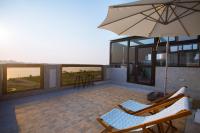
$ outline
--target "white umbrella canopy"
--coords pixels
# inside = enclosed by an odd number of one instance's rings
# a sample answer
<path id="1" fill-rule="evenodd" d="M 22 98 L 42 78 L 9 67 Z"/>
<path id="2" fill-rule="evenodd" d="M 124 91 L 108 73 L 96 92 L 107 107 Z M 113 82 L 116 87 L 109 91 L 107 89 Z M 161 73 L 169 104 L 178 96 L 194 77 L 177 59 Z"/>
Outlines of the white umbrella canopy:
<path id="1" fill-rule="evenodd" d="M 120 35 L 136 36 L 153 37 L 173 36 L 184 35 L 200 35 L 200 0 L 143 0 L 139 1 L 130 3 L 111 6 L 109 8 L 108 14 L 106 18 L 103 22 L 99 27 L 111 31 Z"/>
<path id="2" fill-rule="evenodd" d="M 120 35 L 137 36 L 150 37 L 159 37 L 168 36 L 166 47 L 166 58 L 165 81 L 164 87 L 166 95 L 167 83 L 168 61 L 169 40 L 169 36 L 175 36 L 186 35 L 190 36 L 195 35 L 200 35 L 200 0 L 141 0 L 141 1 L 111 6 L 109 8 L 108 14 L 106 18 L 103 22 L 99 27 L 107 30 L 111 31 Z"/>

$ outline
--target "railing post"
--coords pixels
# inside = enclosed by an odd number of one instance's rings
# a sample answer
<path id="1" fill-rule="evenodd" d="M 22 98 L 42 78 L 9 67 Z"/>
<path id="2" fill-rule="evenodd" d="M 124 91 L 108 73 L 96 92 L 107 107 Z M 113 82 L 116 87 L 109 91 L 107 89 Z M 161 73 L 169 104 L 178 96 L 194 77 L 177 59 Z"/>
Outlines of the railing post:
<path id="1" fill-rule="evenodd" d="M 43 72 L 40 74 L 44 74 L 40 76 L 43 77 L 43 86 L 42 84 L 43 88 L 41 89 L 48 89 L 49 87 L 48 88 L 49 84 L 48 86 L 49 82 L 49 78 L 48 65 L 44 64 L 43 67 Z"/>
<path id="2" fill-rule="evenodd" d="M 102 74 L 103 72 L 102 77 L 102 81 L 108 80 L 109 76 L 108 72 L 107 68 L 108 70 L 108 66 L 104 65 L 103 67 L 102 65 Z"/>

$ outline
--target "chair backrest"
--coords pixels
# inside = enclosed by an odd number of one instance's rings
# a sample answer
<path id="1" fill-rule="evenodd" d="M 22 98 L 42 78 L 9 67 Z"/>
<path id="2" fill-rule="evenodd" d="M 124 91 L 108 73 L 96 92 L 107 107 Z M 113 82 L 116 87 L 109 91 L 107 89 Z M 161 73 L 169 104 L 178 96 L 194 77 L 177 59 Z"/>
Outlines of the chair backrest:
<path id="1" fill-rule="evenodd" d="M 184 112 L 191 113 L 189 105 L 189 99 L 188 97 L 184 97 L 180 99 L 170 106 L 155 114 L 150 116 L 146 116 L 145 120 L 144 122 L 146 123 L 154 121 L 158 121 L 158 120 L 167 118 L 173 116 L 177 115 L 177 114 L 186 111 Z"/>
<path id="2" fill-rule="evenodd" d="M 187 87 L 185 86 L 183 87 L 182 87 L 171 96 L 167 99 L 173 98 L 181 94 L 184 94 L 185 96 Z"/>
<path id="3" fill-rule="evenodd" d="M 174 93 L 170 95 L 157 100 L 155 103 L 155 100 L 153 104 L 150 104 L 152 105 L 148 107 L 135 112 L 133 113 L 136 115 L 141 115 L 143 114 L 154 110 L 155 112 L 155 108 L 157 111 L 157 109 L 161 110 L 160 109 L 164 107 L 164 108 L 169 106 L 173 104 L 175 102 L 181 98 L 185 96 L 186 92 L 186 88 L 188 87 L 181 87 L 179 90 Z"/>

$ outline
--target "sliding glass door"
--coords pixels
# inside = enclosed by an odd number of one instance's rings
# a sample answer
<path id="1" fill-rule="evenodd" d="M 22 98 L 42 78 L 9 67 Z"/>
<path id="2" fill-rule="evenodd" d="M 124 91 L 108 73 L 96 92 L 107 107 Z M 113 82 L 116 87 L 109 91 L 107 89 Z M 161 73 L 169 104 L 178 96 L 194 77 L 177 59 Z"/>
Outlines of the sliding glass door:
<path id="1" fill-rule="evenodd" d="M 129 57 L 128 74 L 128 81 L 134 83 L 140 84 L 153 85 L 154 83 L 154 74 L 155 72 L 153 60 L 154 55 L 153 54 L 153 48 L 151 47 L 146 47 L 134 46 L 129 48 Z"/>
<path id="2" fill-rule="evenodd" d="M 153 68 L 152 61 L 152 47 L 145 47 L 141 48 L 139 47 L 137 48 L 138 52 L 137 61 L 136 67 L 137 71 L 137 82 L 143 84 L 149 84 L 149 85 L 153 84 L 152 74 L 153 72 L 152 66 Z"/>

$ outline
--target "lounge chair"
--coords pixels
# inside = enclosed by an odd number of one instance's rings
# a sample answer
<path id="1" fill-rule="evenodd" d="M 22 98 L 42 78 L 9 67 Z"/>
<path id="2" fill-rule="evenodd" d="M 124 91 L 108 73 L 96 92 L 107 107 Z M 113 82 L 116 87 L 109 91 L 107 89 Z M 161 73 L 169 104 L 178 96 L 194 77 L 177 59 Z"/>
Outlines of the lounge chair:
<path id="1" fill-rule="evenodd" d="M 186 92 L 186 88 L 188 87 L 181 87 L 179 90 L 173 93 L 167 95 L 162 98 L 155 101 L 149 104 L 145 104 L 138 102 L 134 100 L 128 100 L 119 105 L 118 106 L 123 110 L 128 113 L 136 115 L 140 115 L 143 114 L 143 110 L 144 111 L 149 110 L 147 109 L 151 110 L 157 106 L 164 106 L 162 105 L 168 102 L 171 102 L 171 104 L 184 96 Z"/>
<path id="2" fill-rule="evenodd" d="M 160 132 L 164 133 L 168 131 L 170 129 L 170 125 L 168 125 L 167 129 L 164 129 L 163 124 L 162 126 L 163 123 L 186 116 L 190 115 L 191 113 L 189 106 L 189 98 L 187 97 L 183 97 L 177 101 L 173 104 L 169 106 L 161 111 L 155 114 L 147 116 L 140 116 L 132 115 L 122 111 L 122 110 L 115 108 L 109 112 L 103 115 L 99 118 L 97 118 L 97 120 L 100 124 L 104 126 L 106 128 L 101 132 L 104 133 L 121 133 L 137 131 L 142 131 L 146 133 L 150 132 L 154 132 L 153 129 L 150 128 L 154 126 L 159 126 L 160 128 L 159 127 Z"/>

